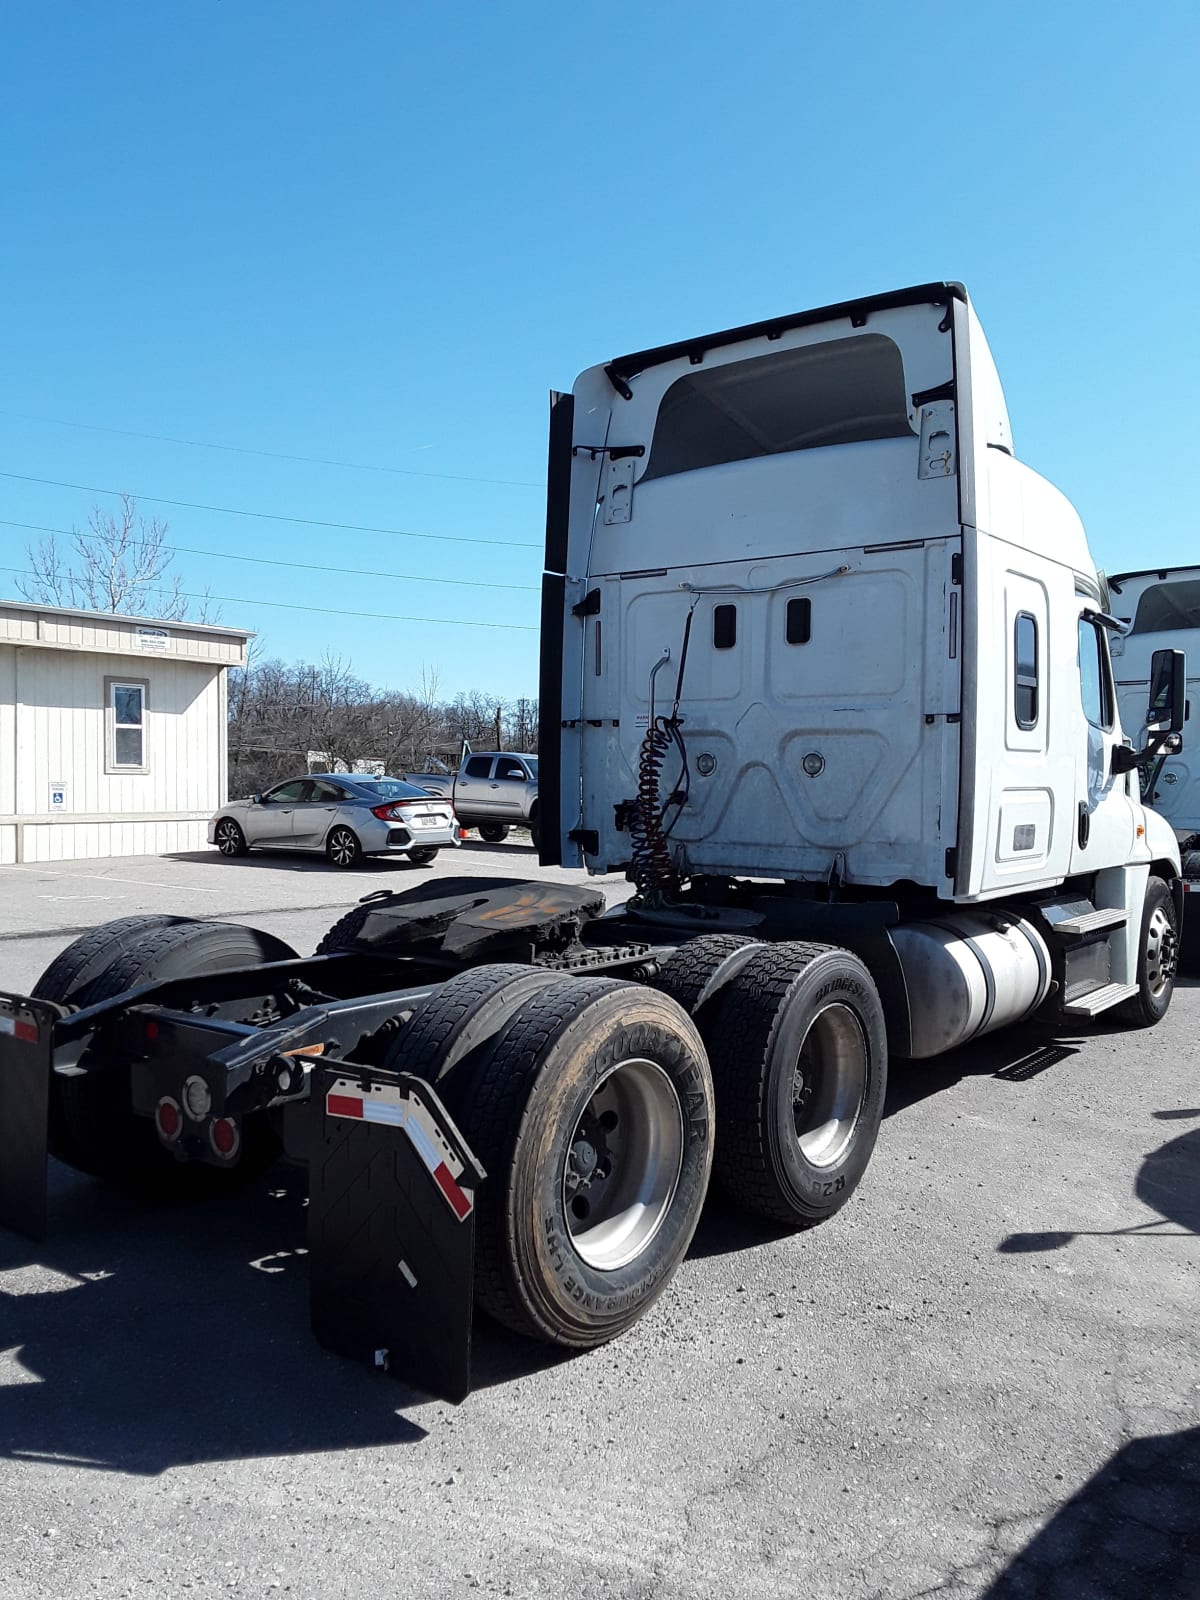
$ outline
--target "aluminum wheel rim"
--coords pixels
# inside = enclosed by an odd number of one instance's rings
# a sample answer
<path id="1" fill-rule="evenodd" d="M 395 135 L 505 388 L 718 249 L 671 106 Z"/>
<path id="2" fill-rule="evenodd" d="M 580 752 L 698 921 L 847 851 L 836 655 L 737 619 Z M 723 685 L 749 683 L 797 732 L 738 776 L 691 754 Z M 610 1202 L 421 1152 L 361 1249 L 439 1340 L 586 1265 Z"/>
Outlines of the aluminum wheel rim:
<path id="1" fill-rule="evenodd" d="M 330 844 L 330 852 L 335 863 L 340 866 L 348 865 L 354 858 L 355 852 L 355 844 L 350 835 L 344 830 L 340 830 L 331 837 Z"/>
<path id="2" fill-rule="evenodd" d="M 217 831 L 217 841 L 219 850 L 228 855 L 236 854 L 238 847 L 238 830 L 236 824 L 225 822 L 220 825 Z"/>
<path id="3" fill-rule="evenodd" d="M 587 1265 L 598 1271 L 614 1271 L 635 1259 L 650 1245 L 671 1208 L 682 1168 L 685 1124 L 678 1092 L 661 1066 L 644 1058 L 630 1058 L 619 1063 L 601 1080 L 577 1122 L 568 1146 L 561 1179 L 564 1213 L 574 1249 Z"/>
<path id="4" fill-rule="evenodd" d="M 1156 906 L 1149 920 L 1145 955 L 1146 975 L 1147 984 L 1151 995 L 1157 998 L 1161 996 L 1174 975 L 1175 951 L 1176 940 L 1173 925 L 1162 906 Z"/>
<path id="5" fill-rule="evenodd" d="M 792 1128 L 802 1156 L 815 1168 L 832 1167 L 843 1157 L 852 1138 L 866 1098 L 869 1073 L 869 1053 L 865 1033 L 855 1012 L 841 1003 L 825 1006 L 811 1022 L 800 1049 L 792 1081 Z"/>

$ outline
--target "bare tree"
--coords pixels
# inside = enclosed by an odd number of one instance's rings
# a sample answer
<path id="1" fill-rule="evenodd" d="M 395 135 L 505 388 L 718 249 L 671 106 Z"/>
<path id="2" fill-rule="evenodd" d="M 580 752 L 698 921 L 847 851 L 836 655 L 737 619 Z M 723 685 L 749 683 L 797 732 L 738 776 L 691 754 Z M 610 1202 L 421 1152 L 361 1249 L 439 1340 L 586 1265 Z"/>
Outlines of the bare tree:
<path id="1" fill-rule="evenodd" d="M 190 613 L 190 597 L 181 592 L 181 578 L 168 574 L 175 552 L 166 542 L 168 526 L 164 520 L 140 517 L 133 496 L 122 493 L 116 514 L 95 506 L 90 510 L 86 533 L 73 528 L 65 551 L 53 534 L 26 548 L 31 577 L 17 581 L 22 597 L 35 603 L 182 621 Z M 197 612 L 197 621 L 216 620 L 206 593 Z"/>

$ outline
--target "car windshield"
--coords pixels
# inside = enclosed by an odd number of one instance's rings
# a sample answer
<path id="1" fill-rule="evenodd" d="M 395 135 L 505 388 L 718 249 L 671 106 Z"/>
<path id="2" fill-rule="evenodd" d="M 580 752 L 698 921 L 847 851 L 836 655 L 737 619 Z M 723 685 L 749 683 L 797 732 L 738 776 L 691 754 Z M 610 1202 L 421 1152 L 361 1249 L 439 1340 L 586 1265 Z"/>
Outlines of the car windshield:
<path id="1" fill-rule="evenodd" d="M 523 759 L 530 772 L 531 777 L 536 780 L 538 776 L 538 759 L 535 757 L 524 757 Z"/>
<path id="2" fill-rule="evenodd" d="M 388 777 L 366 779 L 364 778 L 355 779 L 355 788 L 361 793 L 368 795 L 375 801 L 392 801 L 409 798 L 428 798 L 427 792 L 420 788 L 402 780 Z"/>

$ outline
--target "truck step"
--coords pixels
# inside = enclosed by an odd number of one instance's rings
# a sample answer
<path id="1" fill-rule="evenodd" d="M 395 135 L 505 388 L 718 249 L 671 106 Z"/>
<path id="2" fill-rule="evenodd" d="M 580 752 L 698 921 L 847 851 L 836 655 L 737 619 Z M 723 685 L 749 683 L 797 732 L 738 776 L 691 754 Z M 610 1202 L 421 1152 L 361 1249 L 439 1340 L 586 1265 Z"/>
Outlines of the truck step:
<path id="1" fill-rule="evenodd" d="M 1104 908 L 1066 919 L 1055 924 L 1053 929 L 1057 933 L 1070 936 L 1081 936 L 1107 929 L 1112 929 L 1125 926 L 1127 922 L 1127 913 L 1121 909 Z"/>
<path id="2" fill-rule="evenodd" d="M 1110 983 L 1098 987 L 1075 997 L 1064 1005 L 1064 1015 L 1077 1017 L 1092 1018 L 1138 993 L 1138 984 Z"/>

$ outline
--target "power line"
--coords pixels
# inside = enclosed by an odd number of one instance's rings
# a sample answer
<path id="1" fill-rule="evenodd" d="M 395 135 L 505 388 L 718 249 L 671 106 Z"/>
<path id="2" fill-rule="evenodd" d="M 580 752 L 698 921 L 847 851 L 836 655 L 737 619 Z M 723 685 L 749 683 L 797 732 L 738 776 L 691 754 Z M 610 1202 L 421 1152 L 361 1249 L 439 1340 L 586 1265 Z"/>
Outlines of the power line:
<path id="1" fill-rule="evenodd" d="M 93 424 L 0 409 L 0 416 L 88 431 L 92 431 L 206 449 L 302 463 L 323 465 L 346 469 L 417 477 L 447 481 L 472 482 L 487 485 L 544 489 L 544 483 L 527 480 L 501 480 L 465 474 L 440 473 L 369 463 L 354 462 L 190 439 Z"/>
<path id="2" fill-rule="evenodd" d="M 502 630 L 538 632 L 538 626 L 505 623 L 378 613 L 218 595 L 209 593 L 199 594 L 180 590 L 170 592 L 182 598 L 249 606 L 267 606 L 273 608 L 349 617 L 359 619 L 398 621 L 421 624 L 449 625 Z M 37 574 L 27 570 L 0 567 L 0 571 L 10 575 L 43 581 L 70 578 L 71 574 Z"/>
<path id="3" fill-rule="evenodd" d="M 269 565 L 291 569 L 457 586 L 463 586 L 520 592 L 538 592 L 536 586 L 422 576 L 367 569 L 350 569 L 322 564 L 304 563 L 244 555 L 169 544 L 156 546 L 162 550 L 205 557 Z M 30 524 L 0 519 L 0 527 L 5 526 L 87 540 L 95 539 L 102 536 L 81 533 L 77 530 Z M 148 542 L 144 540 L 129 540 L 131 546 L 146 547 Z"/>
<path id="4" fill-rule="evenodd" d="M 0 471 L 0 478 L 117 497 L 127 493 L 136 500 L 182 508 L 337 530 L 361 532 L 460 544 L 482 545 L 493 549 L 542 549 L 541 543 L 503 540 L 491 540 L 461 536 L 442 535 L 366 525 L 352 524 L 182 501 L 122 490 L 64 482 L 10 472 Z"/>

